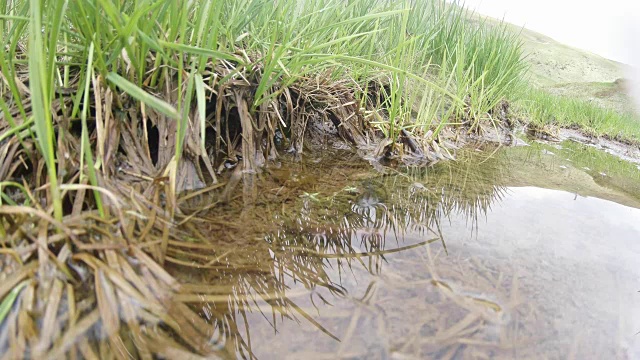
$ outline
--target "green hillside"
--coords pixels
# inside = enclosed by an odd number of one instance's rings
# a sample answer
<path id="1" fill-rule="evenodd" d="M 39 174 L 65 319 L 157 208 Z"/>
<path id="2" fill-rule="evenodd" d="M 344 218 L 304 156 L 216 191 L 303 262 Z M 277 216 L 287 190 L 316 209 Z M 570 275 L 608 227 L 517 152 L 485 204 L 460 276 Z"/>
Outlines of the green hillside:
<path id="1" fill-rule="evenodd" d="M 582 100 L 597 106 L 608 108 L 626 114 L 634 112 L 633 104 L 630 98 L 630 90 L 627 83 L 624 79 L 628 69 L 628 65 L 605 58 L 596 54 L 561 43 L 550 37 L 534 31 L 511 24 L 507 24 L 507 28 L 511 31 L 518 34 L 521 39 L 526 60 L 529 65 L 529 77 L 530 83 L 533 87 L 544 90 L 554 95 Z M 482 18 L 489 24 L 498 26 L 502 23 L 497 19 L 483 17 L 476 14 L 473 20 L 478 21 Z"/>

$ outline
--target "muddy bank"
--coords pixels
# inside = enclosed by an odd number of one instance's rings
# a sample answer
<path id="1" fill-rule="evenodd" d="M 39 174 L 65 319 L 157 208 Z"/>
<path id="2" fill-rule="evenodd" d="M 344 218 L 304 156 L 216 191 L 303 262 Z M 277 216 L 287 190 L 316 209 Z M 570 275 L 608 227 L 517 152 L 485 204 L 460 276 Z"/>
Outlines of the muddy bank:
<path id="1" fill-rule="evenodd" d="M 577 130 L 569 129 L 561 129 L 559 136 L 560 140 L 569 140 L 585 144 L 592 146 L 596 149 L 606 152 L 620 158 L 625 161 L 631 162 L 640 166 L 640 145 L 636 143 L 624 142 L 606 137 L 600 137 L 596 138 L 585 134 Z"/>

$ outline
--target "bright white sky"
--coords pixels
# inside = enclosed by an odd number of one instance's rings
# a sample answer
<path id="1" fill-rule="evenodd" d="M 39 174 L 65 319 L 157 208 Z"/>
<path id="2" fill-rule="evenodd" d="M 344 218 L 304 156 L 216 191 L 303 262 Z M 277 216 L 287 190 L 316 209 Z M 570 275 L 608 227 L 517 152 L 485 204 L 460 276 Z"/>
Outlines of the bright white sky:
<path id="1" fill-rule="evenodd" d="M 626 63 L 640 66 L 640 1 L 635 0 L 462 0 L 466 7 L 477 10 L 476 12 L 496 18 L 503 18 L 508 22 L 542 33 L 568 45 L 587 50 L 607 58 Z"/>

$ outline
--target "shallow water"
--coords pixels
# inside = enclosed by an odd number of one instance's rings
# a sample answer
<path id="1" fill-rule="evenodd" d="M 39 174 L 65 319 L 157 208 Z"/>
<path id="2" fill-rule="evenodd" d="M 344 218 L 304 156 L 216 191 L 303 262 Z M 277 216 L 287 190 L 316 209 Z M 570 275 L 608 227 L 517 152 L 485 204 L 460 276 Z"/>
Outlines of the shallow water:
<path id="1" fill-rule="evenodd" d="M 572 143 L 552 146 L 536 144 L 532 147 L 463 153 L 457 163 L 448 162 L 429 169 L 383 174 L 368 171 L 368 164 L 321 159 L 286 164 L 267 173 L 250 207 L 228 209 L 238 223 L 236 241 L 220 241 L 218 258 L 227 265 L 212 270 L 186 271 L 178 266 L 171 271 L 203 294 L 195 305 L 212 326 L 211 336 L 227 356 L 264 359 L 474 359 L 478 358 L 623 359 L 640 358 L 640 211 L 638 207 L 640 169 Z"/>

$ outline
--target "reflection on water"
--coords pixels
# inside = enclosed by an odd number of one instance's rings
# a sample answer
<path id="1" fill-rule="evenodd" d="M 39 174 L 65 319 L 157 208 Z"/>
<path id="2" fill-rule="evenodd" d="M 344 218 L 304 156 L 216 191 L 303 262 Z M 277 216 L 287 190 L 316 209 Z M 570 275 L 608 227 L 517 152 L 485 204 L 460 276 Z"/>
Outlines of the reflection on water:
<path id="1" fill-rule="evenodd" d="M 190 302 L 207 323 L 211 342 L 219 346 L 218 356 L 229 358 L 304 359 L 542 358 L 640 358 L 640 339 L 635 335 L 640 329 L 640 272 L 637 266 L 640 255 L 640 210 L 576 193 L 526 186 L 527 178 L 514 178 L 523 159 L 521 152 L 487 158 L 484 152 L 470 152 L 456 162 L 425 169 L 385 174 L 371 173 L 366 165 L 354 159 L 343 162 L 328 160 L 285 164 L 269 170 L 260 181 L 260 192 L 248 211 L 241 199 L 228 205 L 223 216 L 205 217 L 192 229 L 211 241 L 205 246 L 196 241 L 173 245 L 168 258 L 174 275 L 191 284 L 184 287 L 180 300 Z M 537 169 L 553 165 L 543 161 Z M 527 155 L 541 150 L 530 148 Z M 555 181 L 548 171 L 548 181 Z"/>

